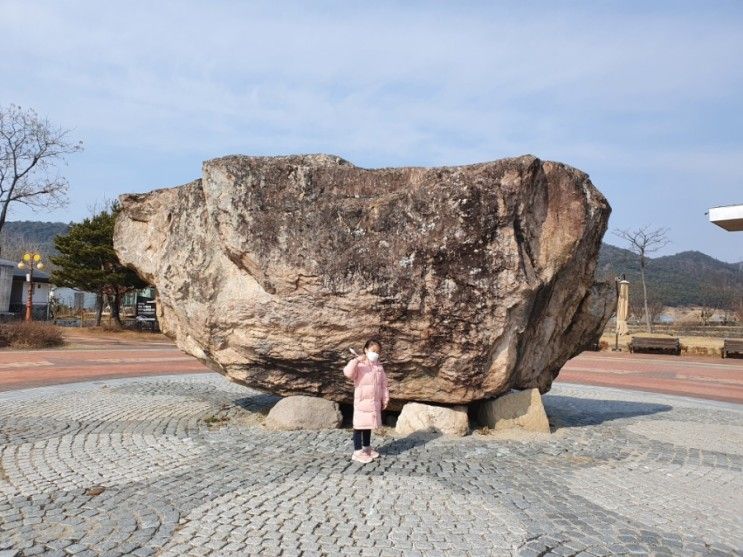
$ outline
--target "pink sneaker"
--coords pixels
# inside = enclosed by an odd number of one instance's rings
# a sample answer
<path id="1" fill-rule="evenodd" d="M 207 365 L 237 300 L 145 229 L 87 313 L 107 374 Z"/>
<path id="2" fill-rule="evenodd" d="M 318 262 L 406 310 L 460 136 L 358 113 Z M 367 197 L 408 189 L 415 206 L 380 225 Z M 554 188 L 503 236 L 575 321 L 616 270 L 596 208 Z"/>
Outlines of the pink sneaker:
<path id="1" fill-rule="evenodd" d="M 362 450 L 363 451 L 354 451 L 353 455 L 352 456 L 352 460 L 357 461 L 363 463 L 367 463 L 372 462 L 373 458 L 367 454 Z"/>
<path id="2" fill-rule="evenodd" d="M 370 447 L 367 447 L 363 449 L 365 453 L 373 459 L 377 458 L 381 455 L 378 452 Z"/>

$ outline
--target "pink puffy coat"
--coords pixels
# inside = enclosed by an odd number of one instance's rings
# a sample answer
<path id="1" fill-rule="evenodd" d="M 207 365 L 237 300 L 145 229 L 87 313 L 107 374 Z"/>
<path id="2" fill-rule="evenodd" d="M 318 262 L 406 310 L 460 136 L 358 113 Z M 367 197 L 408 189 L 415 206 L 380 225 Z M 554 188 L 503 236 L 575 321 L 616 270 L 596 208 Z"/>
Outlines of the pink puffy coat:
<path id="1" fill-rule="evenodd" d="M 345 367 L 343 371 L 345 376 L 354 381 L 354 402 L 353 429 L 374 429 L 382 426 L 382 407 L 387 405 L 389 401 L 389 394 L 387 378 L 382 365 L 378 362 L 360 361 L 354 357 Z"/>

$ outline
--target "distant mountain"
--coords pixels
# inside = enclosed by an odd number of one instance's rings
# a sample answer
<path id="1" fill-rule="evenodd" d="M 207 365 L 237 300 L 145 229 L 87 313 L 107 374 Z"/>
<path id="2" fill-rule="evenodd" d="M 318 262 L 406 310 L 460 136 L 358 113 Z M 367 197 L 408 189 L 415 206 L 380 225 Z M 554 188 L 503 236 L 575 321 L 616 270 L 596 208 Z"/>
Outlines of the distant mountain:
<path id="1" fill-rule="evenodd" d="M 646 278 L 649 301 L 668 306 L 708 306 L 720 308 L 732 308 L 736 299 L 740 300 L 743 296 L 743 265 L 722 262 L 698 251 L 685 251 L 673 255 L 649 259 L 646 266 Z M 625 274 L 628 281 L 633 284 L 632 289 L 639 294 L 641 290 L 640 267 L 637 257 L 629 250 L 603 243 L 600 251 L 598 267 L 598 273 L 605 278 Z"/>
<path id="2" fill-rule="evenodd" d="M 8 221 L 4 225 L 0 235 L 0 258 L 14 260 L 19 259 L 24 251 L 30 249 L 40 251 L 46 260 L 47 270 L 51 271 L 53 266 L 47 257 L 58 254 L 54 245 L 54 237 L 59 234 L 66 234 L 69 228 L 69 224 L 57 222 L 21 221 Z"/>

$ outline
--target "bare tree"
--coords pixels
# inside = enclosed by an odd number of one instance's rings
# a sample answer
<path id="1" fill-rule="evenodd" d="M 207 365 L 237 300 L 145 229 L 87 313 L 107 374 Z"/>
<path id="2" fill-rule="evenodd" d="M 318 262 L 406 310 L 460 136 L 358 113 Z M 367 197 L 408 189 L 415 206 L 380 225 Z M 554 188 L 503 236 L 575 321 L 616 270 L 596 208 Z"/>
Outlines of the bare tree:
<path id="1" fill-rule="evenodd" d="M 644 311 L 643 302 L 637 298 L 630 296 L 629 307 L 629 311 L 628 324 L 638 325 L 641 324 Z"/>
<path id="2" fill-rule="evenodd" d="M 651 300 L 647 302 L 650 316 L 650 320 L 651 324 L 658 323 L 662 316 L 665 309 L 665 305 L 661 302 L 657 300 Z"/>
<path id="3" fill-rule="evenodd" d="M 118 200 L 115 196 L 103 195 L 103 196 L 90 202 L 86 206 L 90 218 L 94 218 L 98 215 L 104 212 L 116 212 L 119 204 Z"/>
<path id="4" fill-rule="evenodd" d="M 715 287 L 721 293 L 716 302 L 715 307 L 723 312 L 723 320 L 725 324 L 735 320 L 732 314 L 735 312 L 734 307 L 737 290 L 738 290 L 731 277 L 721 273 L 710 278 L 709 283 Z"/>
<path id="5" fill-rule="evenodd" d="M 700 315 L 699 313 L 700 320 L 703 326 L 708 326 L 711 319 L 714 313 L 714 309 L 707 305 L 703 305 L 700 310 Z"/>
<path id="6" fill-rule="evenodd" d="M 65 156 L 82 150 L 82 142 L 73 142 L 68 139 L 69 131 L 52 125 L 46 118 L 40 118 L 32 109 L 23 109 L 19 106 L 12 104 L 6 108 L 0 106 L 0 233 L 4 226 L 11 204 L 18 203 L 33 207 L 55 209 L 66 205 L 67 199 L 68 182 L 65 178 L 53 172 L 54 166 L 65 161 Z"/>
<path id="7" fill-rule="evenodd" d="M 733 320 L 739 324 L 743 324 L 743 293 L 738 293 L 732 302 Z"/>
<path id="8" fill-rule="evenodd" d="M 641 280 L 643 288 L 643 293 L 644 313 L 647 331 L 652 333 L 652 327 L 649 309 L 648 308 L 648 298 L 645 277 L 645 269 L 649 254 L 654 253 L 669 243 L 667 236 L 668 228 L 661 228 L 651 229 L 648 225 L 637 229 L 622 229 L 614 231 L 614 234 L 628 243 L 630 251 L 637 255 L 640 263 Z"/>

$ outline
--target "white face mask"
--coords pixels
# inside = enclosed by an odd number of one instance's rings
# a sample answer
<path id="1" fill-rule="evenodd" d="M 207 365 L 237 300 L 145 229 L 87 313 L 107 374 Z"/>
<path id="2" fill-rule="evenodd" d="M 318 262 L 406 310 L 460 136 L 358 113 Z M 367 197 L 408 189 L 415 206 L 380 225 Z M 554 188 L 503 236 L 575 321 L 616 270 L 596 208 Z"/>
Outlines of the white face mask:
<path id="1" fill-rule="evenodd" d="M 366 354 L 367 357 L 370 362 L 376 362 L 378 359 L 379 355 L 377 352 L 371 351 L 367 351 Z"/>

